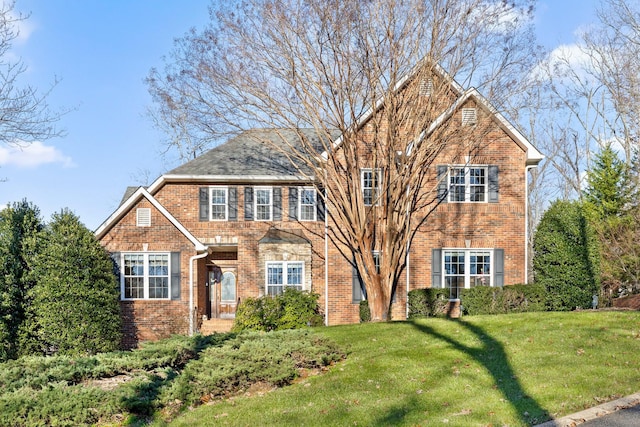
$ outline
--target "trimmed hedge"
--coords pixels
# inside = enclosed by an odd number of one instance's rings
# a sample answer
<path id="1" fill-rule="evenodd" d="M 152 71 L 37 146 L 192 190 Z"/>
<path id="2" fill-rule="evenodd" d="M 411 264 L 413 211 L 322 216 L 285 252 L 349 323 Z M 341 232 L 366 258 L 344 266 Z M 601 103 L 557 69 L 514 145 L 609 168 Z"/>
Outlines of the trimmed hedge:
<path id="1" fill-rule="evenodd" d="M 514 312 L 546 311 L 547 294 L 546 289 L 543 285 L 529 285 L 513 285 L 502 287 L 490 287 L 482 286 L 463 290 L 461 296 L 464 313 L 469 315 L 490 314 L 500 314 Z M 449 294 L 447 289 L 424 288 L 426 289 L 416 289 L 409 292 L 409 318 L 446 316 L 449 299 Z"/>
<path id="2" fill-rule="evenodd" d="M 449 291 L 446 289 L 425 288 L 423 289 L 419 289 L 411 290 L 408 295 L 409 313 L 409 318 L 430 317 L 446 315 L 447 306 L 449 301 Z"/>
<path id="3" fill-rule="evenodd" d="M 486 314 L 501 314 L 513 312 L 521 312 L 542 311 L 546 311 L 547 294 L 545 286 L 536 284 L 530 284 L 528 285 L 513 285 L 502 287 L 491 287 L 481 286 L 462 290 L 461 297 L 463 309 L 465 314 L 473 315 Z"/>
<path id="4" fill-rule="evenodd" d="M 319 326 L 323 324 L 323 320 L 318 303 L 319 295 L 306 291 L 301 291 L 287 286 L 282 294 L 273 297 L 265 296 L 258 298 L 245 298 L 237 309 L 233 328 L 234 332 L 249 330 L 258 331 L 270 331 L 303 328 L 309 326 Z"/>

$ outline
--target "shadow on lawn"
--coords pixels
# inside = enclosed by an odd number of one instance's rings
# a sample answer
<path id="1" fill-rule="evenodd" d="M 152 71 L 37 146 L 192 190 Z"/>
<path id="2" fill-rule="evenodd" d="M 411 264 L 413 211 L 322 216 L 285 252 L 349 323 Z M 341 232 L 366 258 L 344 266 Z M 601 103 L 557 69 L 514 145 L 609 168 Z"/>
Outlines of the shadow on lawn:
<path id="1" fill-rule="evenodd" d="M 494 379 L 496 386 L 504 396 L 505 400 L 510 403 L 517 413 L 521 421 L 528 424 L 537 424 L 550 419 L 549 413 L 530 396 L 524 390 L 510 364 L 502 344 L 479 327 L 475 325 L 467 323 L 462 320 L 451 320 L 452 324 L 467 330 L 476 336 L 483 344 L 478 347 L 468 346 L 458 341 L 453 337 L 437 331 L 423 323 L 413 321 L 413 326 L 424 333 L 448 343 L 455 349 L 468 355 L 485 367 Z"/>

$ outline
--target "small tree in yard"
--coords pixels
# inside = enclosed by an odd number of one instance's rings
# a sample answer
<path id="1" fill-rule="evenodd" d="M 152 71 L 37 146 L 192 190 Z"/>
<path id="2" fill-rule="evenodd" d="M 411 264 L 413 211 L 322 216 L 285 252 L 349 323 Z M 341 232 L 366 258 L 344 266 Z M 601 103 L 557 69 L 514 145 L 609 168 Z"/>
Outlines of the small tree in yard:
<path id="1" fill-rule="evenodd" d="M 579 202 L 555 201 L 543 216 L 537 229 L 534 240 L 534 269 L 536 282 L 546 287 L 548 295 L 548 308 L 552 310 L 570 310 L 591 307 L 592 296 L 599 293 L 599 264 L 598 243 L 594 230 L 586 217 L 583 205 Z"/>
<path id="2" fill-rule="evenodd" d="M 18 336 L 25 320 L 26 312 L 30 304 L 28 296 L 30 290 L 34 285 L 34 276 L 29 274 L 28 260 L 35 248 L 35 238 L 37 234 L 43 227 L 38 208 L 24 200 L 8 206 L 0 212 L 0 362 L 16 357 L 19 353 Z"/>
<path id="3" fill-rule="evenodd" d="M 81 223 L 78 217 L 68 210 L 53 215 L 52 220 L 40 235 L 38 252 L 30 263 L 38 284 L 31 290 L 33 300 L 30 313 L 31 348 L 38 348 L 39 352 L 74 355 L 91 354 L 119 349 L 121 334 L 121 321 L 119 303 L 119 287 L 113 273 L 113 263 L 109 255 L 101 246 L 92 232 Z"/>
<path id="4" fill-rule="evenodd" d="M 441 118 L 465 99 L 450 77 L 464 87 L 475 86 L 504 112 L 505 98 L 522 90 L 520 73 L 529 72 L 535 57 L 531 19 L 532 1 L 488 2 L 484 0 L 335 1 L 315 0 L 248 0 L 231 5 L 213 2 L 210 27 L 201 32 L 193 31 L 177 41 L 165 73 L 153 69 L 147 81 L 157 108 L 152 112 L 155 122 L 170 132 L 170 141 L 180 149 L 183 142 L 198 148 L 231 134 L 254 128 L 287 129 L 297 131 L 294 140 L 284 136 L 272 147 L 289 157 L 304 179 L 315 182 L 318 193 L 328 207 L 330 239 L 346 260 L 356 267 L 365 286 L 373 321 L 386 321 L 393 295 L 407 266 L 405 256 L 414 236 L 434 211 L 442 195 L 437 193 L 435 160 L 446 148 L 454 158 L 475 157 L 489 129 L 480 112 L 476 126 L 463 129 Z"/>

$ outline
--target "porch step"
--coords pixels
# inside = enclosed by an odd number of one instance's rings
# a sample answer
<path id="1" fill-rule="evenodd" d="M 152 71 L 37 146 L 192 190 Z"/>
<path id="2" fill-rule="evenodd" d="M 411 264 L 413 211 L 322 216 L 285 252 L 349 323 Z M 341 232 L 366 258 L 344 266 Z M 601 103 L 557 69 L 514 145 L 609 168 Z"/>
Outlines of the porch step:
<path id="1" fill-rule="evenodd" d="M 234 319 L 219 319 L 213 318 L 208 320 L 204 319 L 200 328 L 200 333 L 204 335 L 210 335 L 214 333 L 223 333 L 230 332 L 234 322 Z"/>

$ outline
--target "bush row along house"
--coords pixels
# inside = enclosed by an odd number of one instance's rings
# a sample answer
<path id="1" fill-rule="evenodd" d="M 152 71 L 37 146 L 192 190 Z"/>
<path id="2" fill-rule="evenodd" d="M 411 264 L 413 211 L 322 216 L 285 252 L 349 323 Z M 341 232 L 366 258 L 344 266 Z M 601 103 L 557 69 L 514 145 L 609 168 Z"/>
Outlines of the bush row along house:
<path id="1" fill-rule="evenodd" d="M 301 134 L 313 139 L 314 130 L 256 129 L 239 135 L 163 175 L 148 187 L 128 188 L 118 209 L 95 231 L 98 238 L 119 266 L 125 347 L 134 347 L 141 341 L 159 339 L 172 334 L 211 330 L 210 324 L 217 319 L 233 319 L 238 305 L 244 298 L 279 294 L 287 285 L 317 293 L 326 325 L 345 324 L 359 322 L 359 303 L 366 295 L 357 272 L 325 233 L 329 215 L 317 188 L 277 146 L 285 139 L 294 142 Z M 399 283 L 393 298 L 392 319 L 406 318 L 408 291 L 426 287 L 449 288 L 452 300 L 457 300 L 459 289 L 478 285 L 499 286 L 527 282 L 527 174 L 544 156 L 473 88 L 465 91 L 441 70 L 439 81 L 449 85 L 448 108 L 443 108 L 438 126 L 456 127 L 473 126 L 481 116 L 489 126 L 472 157 L 460 158 L 453 148 L 441 150 L 429 175 L 442 197 L 427 226 L 416 232 L 408 255 L 411 261 L 406 281 Z M 371 195 L 379 181 L 375 177 L 376 170 L 362 166 L 361 191 Z M 359 124 L 359 129 L 366 127 L 366 117 Z"/>

